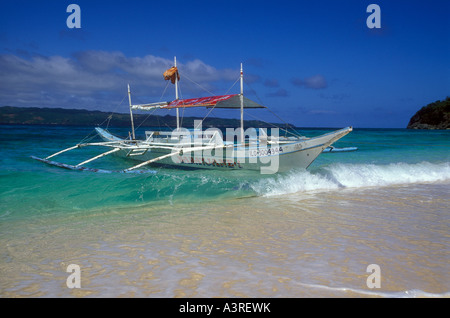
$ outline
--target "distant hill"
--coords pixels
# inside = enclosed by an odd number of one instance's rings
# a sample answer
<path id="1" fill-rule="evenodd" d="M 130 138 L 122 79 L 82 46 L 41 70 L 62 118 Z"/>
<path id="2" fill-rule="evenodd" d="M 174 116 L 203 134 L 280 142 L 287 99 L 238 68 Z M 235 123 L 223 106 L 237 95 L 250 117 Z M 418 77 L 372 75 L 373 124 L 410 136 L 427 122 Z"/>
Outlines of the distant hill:
<path id="1" fill-rule="evenodd" d="M 442 101 L 439 100 L 421 108 L 410 120 L 407 127 L 409 129 L 450 129 L 450 97 L 448 97 Z"/>
<path id="2" fill-rule="evenodd" d="M 111 113 L 97 111 L 93 111 L 74 109 L 52 108 L 24 107 L 0 106 L 0 124 L 33 125 L 51 125 L 74 126 L 90 126 L 94 127 L 106 122 Z M 140 114 L 134 114 L 134 120 L 135 126 L 150 127 L 162 127 L 167 126 L 172 127 L 176 127 L 176 117 L 168 115 L 163 116 Z M 228 119 L 208 117 L 203 123 L 204 128 L 212 127 L 223 128 L 240 126 L 240 120 L 236 119 Z M 130 114 L 117 113 L 113 113 L 110 120 L 109 125 L 115 127 L 131 127 Z M 244 122 L 246 126 L 255 128 L 268 127 L 268 124 L 260 121 L 253 120 Z M 204 119 L 199 117 L 183 117 L 183 127 L 193 127 L 194 121 Z M 274 124 L 280 127 L 286 127 L 286 124 Z"/>

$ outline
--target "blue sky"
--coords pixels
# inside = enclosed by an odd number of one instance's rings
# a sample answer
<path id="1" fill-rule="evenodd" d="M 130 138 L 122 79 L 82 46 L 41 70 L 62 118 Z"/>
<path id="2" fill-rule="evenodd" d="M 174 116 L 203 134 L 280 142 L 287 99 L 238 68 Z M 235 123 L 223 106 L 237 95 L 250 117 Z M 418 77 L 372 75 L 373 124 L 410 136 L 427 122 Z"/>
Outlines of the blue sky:
<path id="1" fill-rule="evenodd" d="M 280 0 L 276 1 L 230 0 L 151 1 L 134 0 L 122 1 L 78 0 L 8 1 L 0 2 L 0 105 L 77 108 L 127 112 L 127 102 L 123 102 L 127 83 L 131 84 L 134 102 L 141 103 L 174 99 L 173 86 L 167 87 L 161 73 L 173 64 L 176 55 L 181 75 L 180 87 L 183 98 L 223 94 L 239 92 L 239 85 L 232 86 L 238 78 L 240 63 L 244 64 L 246 96 L 269 107 L 271 111 L 288 122 L 301 127 L 357 127 L 404 128 L 413 114 L 422 106 L 450 95 L 450 0 L 415 1 L 391 0 L 306 1 Z M 81 29 L 69 29 L 66 24 L 68 4 L 79 4 L 81 11 Z M 367 6 L 372 3 L 380 5 L 381 29 L 367 28 Z M 250 113 L 248 118 L 280 122 L 271 112 Z M 214 110 L 213 116 L 238 117 L 238 113 L 228 110 Z M 186 112 L 186 116 L 199 114 L 199 110 Z"/>

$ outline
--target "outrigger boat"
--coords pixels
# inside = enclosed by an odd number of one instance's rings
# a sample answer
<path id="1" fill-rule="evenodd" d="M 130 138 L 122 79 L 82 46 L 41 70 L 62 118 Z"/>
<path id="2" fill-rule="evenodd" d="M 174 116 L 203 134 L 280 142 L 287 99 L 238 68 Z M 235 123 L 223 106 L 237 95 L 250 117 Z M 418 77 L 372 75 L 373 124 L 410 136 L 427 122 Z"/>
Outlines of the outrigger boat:
<path id="1" fill-rule="evenodd" d="M 244 109 L 267 108 L 245 97 L 243 91 L 243 71 L 241 63 L 240 80 L 240 94 L 235 94 L 188 99 L 178 99 L 178 84 L 180 77 L 175 58 L 173 67 L 164 72 L 164 80 L 170 80 L 175 86 L 175 101 L 133 105 L 131 101 L 131 90 L 128 84 L 129 109 L 131 120 L 131 132 L 129 138 L 121 138 L 112 134 L 107 130 L 99 127 L 95 128 L 97 133 L 102 138 L 103 142 L 80 143 L 44 158 L 32 157 L 35 159 L 51 165 L 63 168 L 77 170 L 105 171 L 84 166 L 91 162 L 112 154 L 135 161 L 134 165 L 119 172 L 141 171 L 144 166 L 157 164 L 172 167 L 230 170 L 254 170 L 264 174 L 284 172 L 294 168 L 307 168 L 323 151 L 327 151 L 332 144 L 352 131 L 352 126 L 312 138 L 308 138 L 294 134 L 290 136 L 279 136 L 278 129 L 272 129 L 269 135 L 267 128 L 261 129 L 248 128 L 244 131 Z M 225 140 L 220 130 L 216 128 L 201 129 L 202 121 L 196 121 L 193 131 L 181 127 L 179 109 L 194 107 L 239 109 L 241 115 L 239 128 L 227 131 Z M 158 109 L 166 110 L 175 108 L 177 128 L 172 131 L 146 131 L 144 140 L 136 140 L 133 116 L 133 110 L 153 111 Z M 57 162 L 50 159 L 69 151 L 86 147 L 104 147 L 108 150 L 75 165 Z"/>
<path id="2" fill-rule="evenodd" d="M 359 148 L 355 147 L 349 147 L 337 148 L 333 146 L 330 146 L 323 150 L 324 153 L 328 153 L 333 152 L 331 153 L 338 152 L 348 152 L 355 151 Z"/>

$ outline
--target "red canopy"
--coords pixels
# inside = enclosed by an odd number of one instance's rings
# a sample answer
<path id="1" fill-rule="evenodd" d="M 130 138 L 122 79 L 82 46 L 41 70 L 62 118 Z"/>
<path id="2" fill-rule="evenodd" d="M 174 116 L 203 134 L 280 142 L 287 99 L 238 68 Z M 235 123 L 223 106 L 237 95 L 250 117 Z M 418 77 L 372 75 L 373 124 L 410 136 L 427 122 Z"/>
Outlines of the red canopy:
<path id="1" fill-rule="evenodd" d="M 180 108 L 187 107 L 205 107 L 228 108 L 240 108 L 240 94 L 232 94 L 230 95 L 213 96 L 205 97 L 179 100 L 175 100 L 171 102 L 166 106 L 161 107 L 164 109 Z M 264 107 L 244 97 L 244 108 L 264 108 Z"/>

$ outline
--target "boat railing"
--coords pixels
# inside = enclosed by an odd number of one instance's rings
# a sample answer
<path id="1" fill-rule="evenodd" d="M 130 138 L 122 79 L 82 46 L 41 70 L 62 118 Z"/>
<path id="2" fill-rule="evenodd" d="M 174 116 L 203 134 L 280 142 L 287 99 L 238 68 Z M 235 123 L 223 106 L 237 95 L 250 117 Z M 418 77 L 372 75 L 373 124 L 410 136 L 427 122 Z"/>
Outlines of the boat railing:
<path id="1" fill-rule="evenodd" d="M 145 141 L 154 145 L 161 144 L 172 144 L 175 146 L 190 146 L 188 145 L 197 146 L 221 146 L 225 144 L 222 137 L 220 131 L 196 131 L 198 130 L 190 131 L 184 130 L 180 131 L 174 130 L 176 131 L 145 131 L 146 137 Z"/>

